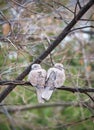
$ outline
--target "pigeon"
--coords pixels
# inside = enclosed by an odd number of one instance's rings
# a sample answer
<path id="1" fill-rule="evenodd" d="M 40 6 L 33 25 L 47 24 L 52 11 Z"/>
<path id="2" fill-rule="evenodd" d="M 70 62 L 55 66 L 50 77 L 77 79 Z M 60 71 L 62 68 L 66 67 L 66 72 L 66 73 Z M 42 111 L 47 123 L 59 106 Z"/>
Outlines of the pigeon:
<path id="1" fill-rule="evenodd" d="M 64 84 L 65 78 L 65 73 L 63 65 L 61 63 L 57 63 L 53 66 L 55 67 L 50 68 L 47 73 L 47 76 L 45 86 L 44 92 L 42 94 L 42 98 L 47 101 L 50 99 L 55 88 L 59 88 Z"/>
<path id="2" fill-rule="evenodd" d="M 42 96 L 42 92 L 44 91 L 45 82 L 46 76 L 46 70 L 42 69 L 41 65 L 39 64 L 34 64 L 31 66 L 31 70 L 28 76 L 28 80 L 31 84 L 33 86 L 36 88 L 37 98 L 39 103 L 44 103 L 45 102 L 43 98 L 40 96 Z"/>

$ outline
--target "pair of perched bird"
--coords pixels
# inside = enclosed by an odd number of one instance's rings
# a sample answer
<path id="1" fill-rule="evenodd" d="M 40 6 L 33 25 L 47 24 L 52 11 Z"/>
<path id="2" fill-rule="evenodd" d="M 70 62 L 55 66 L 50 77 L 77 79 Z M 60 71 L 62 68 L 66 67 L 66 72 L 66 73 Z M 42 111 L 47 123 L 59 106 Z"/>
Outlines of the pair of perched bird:
<path id="1" fill-rule="evenodd" d="M 55 88 L 59 88 L 64 84 L 65 78 L 65 73 L 63 65 L 60 63 L 56 63 L 51 69 L 50 67 L 46 73 L 46 70 L 42 68 L 40 64 L 34 64 L 31 66 L 31 70 L 28 76 L 28 79 L 32 86 L 33 85 L 36 89 L 36 91 L 39 104 L 40 103 L 44 103 L 46 99 L 47 102 L 50 99 L 53 92 Z"/>

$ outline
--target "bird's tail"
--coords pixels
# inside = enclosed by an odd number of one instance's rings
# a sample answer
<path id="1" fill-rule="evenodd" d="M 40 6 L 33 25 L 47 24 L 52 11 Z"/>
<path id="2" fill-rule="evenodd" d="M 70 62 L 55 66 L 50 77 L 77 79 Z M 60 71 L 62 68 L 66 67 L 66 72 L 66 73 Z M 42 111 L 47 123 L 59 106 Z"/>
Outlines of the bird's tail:
<path id="1" fill-rule="evenodd" d="M 45 102 L 43 98 L 42 99 L 42 94 L 44 90 L 43 88 L 36 88 L 36 92 L 38 101 L 40 103 L 44 103 Z"/>
<path id="2" fill-rule="evenodd" d="M 48 88 L 45 88 L 42 94 L 42 98 L 47 101 L 50 99 L 54 90 L 51 90 L 50 87 L 46 87 Z"/>

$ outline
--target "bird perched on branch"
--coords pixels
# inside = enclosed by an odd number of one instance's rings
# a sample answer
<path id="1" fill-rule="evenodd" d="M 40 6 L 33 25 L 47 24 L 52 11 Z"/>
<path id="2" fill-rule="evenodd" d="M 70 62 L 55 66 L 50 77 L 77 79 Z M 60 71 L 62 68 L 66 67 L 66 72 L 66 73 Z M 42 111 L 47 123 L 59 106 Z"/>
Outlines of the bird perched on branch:
<path id="1" fill-rule="evenodd" d="M 38 64 L 34 64 L 31 66 L 31 70 L 28 76 L 28 79 L 31 84 L 36 88 L 36 91 L 39 104 L 40 103 L 44 103 L 44 99 L 40 96 L 42 96 L 42 92 L 44 91 L 45 82 L 46 76 L 46 70 L 42 69 L 42 67 Z"/>
<path id="2" fill-rule="evenodd" d="M 43 99 L 48 101 L 50 99 L 53 92 L 55 88 L 59 88 L 64 84 L 65 78 L 65 73 L 63 65 L 59 63 L 57 63 L 53 66 L 55 67 L 50 68 L 47 73 L 47 76 L 45 85 L 45 89 L 43 93 L 42 92 L 42 97 Z"/>

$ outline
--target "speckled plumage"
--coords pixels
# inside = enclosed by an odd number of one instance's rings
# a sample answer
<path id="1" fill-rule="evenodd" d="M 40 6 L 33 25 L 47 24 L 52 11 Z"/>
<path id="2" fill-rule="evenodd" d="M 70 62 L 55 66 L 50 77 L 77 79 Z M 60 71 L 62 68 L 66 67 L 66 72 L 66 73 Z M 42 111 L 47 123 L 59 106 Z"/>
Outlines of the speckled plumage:
<path id="1" fill-rule="evenodd" d="M 65 79 L 65 72 L 62 64 L 58 63 L 57 63 L 53 66 L 55 67 L 50 68 L 47 73 L 47 77 L 46 81 L 45 88 L 44 92 L 42 94 L 42 98 L 46 100 L 49 100 L 50 99 L 53 92 L 55 88 L 61 87 L 64 83 Z"/>
<path id="2" fill-rule="evenodd" d="M 45 82 L 46 76 L 46 71 L 44 69 L 43 70 L 39 64 L 34 64 L 31 66 L 31 70 L 28 76 L 28 79 L 31 84 L 35 87 L 36 87 L 36 91 L 39 104 L 40 103 L 44 103 L 44 101 L 42 97 L 40 96 L 42 96 L 42 92 L 44 91 Z"/>

